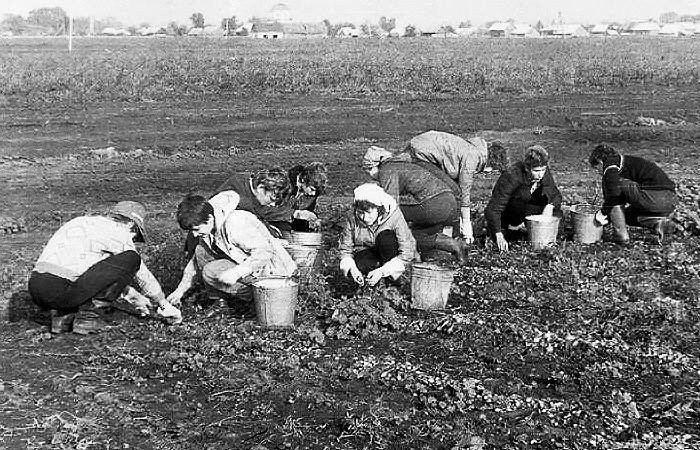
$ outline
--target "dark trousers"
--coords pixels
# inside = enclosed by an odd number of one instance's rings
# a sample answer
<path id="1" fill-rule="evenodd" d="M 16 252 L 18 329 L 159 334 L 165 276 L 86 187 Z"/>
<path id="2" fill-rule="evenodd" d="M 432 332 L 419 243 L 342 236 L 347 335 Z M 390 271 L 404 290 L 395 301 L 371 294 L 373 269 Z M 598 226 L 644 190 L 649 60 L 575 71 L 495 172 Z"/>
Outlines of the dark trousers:
<path id="1" fill-rule="evenodd" d="M 526 200 L 517 197 L 511 198 L 502 214 L 502 223 L 506 225 L 517 226 L 523 223 L 528 215 L 536 215 L 541 214 L 544 208 L 548 203 L 547 197 L 543 195 L 541 187 L 539 187 L 531 194 L 530 199 Z M 553 213 L 556 216 L 561 217 L 562 213 L 560 207 L 556 207 Z"/>
<path id="2" fill-rule="evenodd" d="M 422 250 L 426 250 L 434 248 L 437 235 L 442 232 L 444 226 L 454 225 L 458 222 L 460 214 L 459 205 L 453 193 L 449 192 L 445 192 L 417 204 L 405 205 L 400 205 L 401 210 L 412 231 L 418 246 Z"/>
<path id="3" fill-rule="evenodd" d="M 113 255 L 93 265 L 74 281 L 69 280 L 55 275 L 46 273 L 32 272 L 29 280 L 28 287 L 31 298 L 41 309 L 54 309 L 67 312 L 76 312 L 80 306 L 98 296 L 104 301 L 114 301 L 131 282 L 140 267 L 141 259 L 136 251 L 127 251 L 116 255 Z"/>
<path id="4" fill-rule="evenodd" d="M 630 180 L 622 179 L 620 185 L 623 201 L 629 205 L 625 210 L 625 214 L 627 222 L 633 225 L 637 225 L 637 218 L 640 216 L 669 216 L 673 211 L 677 203 L 677 196 L 674 191 L 666 190 L 644 190 L 635 182 Z"/>
<path id="5" fill-rule="evenodd" d="M 365 249 L 354 253 L 353 257 L 358 268 L 364 276 L 371 271 L 379 267 L 395 257 L 399 255 L 399 247 L 398 240 L 394 231 L 388 230 L 384 230 L 377 235 L 374 247 Z"/>

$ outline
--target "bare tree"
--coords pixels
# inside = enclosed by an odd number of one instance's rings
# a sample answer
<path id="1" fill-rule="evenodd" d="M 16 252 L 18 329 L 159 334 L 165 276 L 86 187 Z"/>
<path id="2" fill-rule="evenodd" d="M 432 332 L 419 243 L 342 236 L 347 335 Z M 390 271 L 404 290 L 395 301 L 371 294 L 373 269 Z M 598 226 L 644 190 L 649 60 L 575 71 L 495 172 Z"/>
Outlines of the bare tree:
<path id="1" fill-rule="evenodd" d="M 396 19 L 394 18 L 388 18 L 384 16 L 383 15 L 380 19 L 379 28 L 387 32 L 389 32 L 395 28 L 396 23 Z"/>

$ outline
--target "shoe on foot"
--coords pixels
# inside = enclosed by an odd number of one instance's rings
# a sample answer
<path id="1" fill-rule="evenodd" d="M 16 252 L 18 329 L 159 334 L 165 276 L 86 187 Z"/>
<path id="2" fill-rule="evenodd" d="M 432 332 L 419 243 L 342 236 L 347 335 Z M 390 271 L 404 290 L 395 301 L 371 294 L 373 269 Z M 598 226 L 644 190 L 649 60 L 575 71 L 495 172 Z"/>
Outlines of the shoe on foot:
<path id="1" fill-rule="evenodd" d="M 50 310 L 51 324 L 51 333 L 58 334 L 68 332 L 70 332 L 73 325 L 76 314 L 74 313 L 67 313 L 56 310 Z"/>
<path id="2" fill-rule="evenodd" d="M 99 314 L 93 311 L 79 311 L 75 316 L 73 323 L 73 332 L 81 335 L 85 335 L 102 331 L 109 328 L 109 325 L 101 318 Z"/>

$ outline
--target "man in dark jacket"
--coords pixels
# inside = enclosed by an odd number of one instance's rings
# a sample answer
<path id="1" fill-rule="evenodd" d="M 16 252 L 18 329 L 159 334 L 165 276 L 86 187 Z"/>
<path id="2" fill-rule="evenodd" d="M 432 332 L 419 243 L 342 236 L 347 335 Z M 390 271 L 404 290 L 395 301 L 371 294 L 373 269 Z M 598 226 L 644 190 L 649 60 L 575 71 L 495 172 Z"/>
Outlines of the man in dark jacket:
<path id="1" fill-rule="evenodd" d="M 627 224 L 637 225 L 654 230 L 660 244 L 672 230 L 672 224 L 668 217 L 673 211 L 677 202 L 675 184 L 662 169 L 653 162 L 640 157 L 620 154 L 617 150 L 602 143 L 594 148 L 589 158 L 591 166 L 598 169 L 602 176 L 602 186 L 604 201 L 602 209 L 597 220 L 603 224 L 610 221 L 613 227 L 615 242 L 626 243 L 629 239 Z"/>
<path id="2" fill-rule="evenodd" d="M 524 160 L 517 163 L 508 170 L 502 173 L 494 187 L 491 198 L 485 210 L 485 214 L 489 229 L 500 251 L 508 251 L 508 243 L 503 233 L 507 230 L 523 230 L 526 216 L 539 214 L 550 215 L 555 214 L 559 215 L 562 198 L 548 167 L 549 157 L 547 152 L 542 146 L 533 146 L 528 149 Z"/>

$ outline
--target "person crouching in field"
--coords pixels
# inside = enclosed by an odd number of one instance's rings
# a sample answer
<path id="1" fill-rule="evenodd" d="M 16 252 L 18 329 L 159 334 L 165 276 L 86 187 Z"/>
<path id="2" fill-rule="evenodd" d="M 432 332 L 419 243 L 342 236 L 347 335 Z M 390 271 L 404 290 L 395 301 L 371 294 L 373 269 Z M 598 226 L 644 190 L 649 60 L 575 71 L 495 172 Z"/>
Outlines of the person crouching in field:
<path id="1" fill-rule="evenodd" d="M 429 163 L 428 168 L 437 168 L 446 175 L 458 185 L 458 196 L 460 203 L 459 235 L 468 243 L 472 243 L 474 239 L 470 208 L 471 204 L 471 191 L 474 175 L 489 170 L 505 170 L 510 165 L 506 149 L 496 142 L 490 143 L 479 137 L 464 139 L 456 135 L 444 132 L 431 130 L 413 137 L 407 144 L 406 151 L 416 161 Z"/>
<path id="2" fill-rule="evenodd" d="M 485 211 L 488 228 L 500 251 L 508 251 L 508 240 L 505 234 L 514 235 L 525 230 L 524 222 L 527 215 L 561 215 L 561 207 L 562 197 L 549 168 L 549 155 L 543 147 L 537 145 L 528 148 L 523 160 L 518 162 L 506 171 L 502 172 L 493 189 L 492 195 Z"/>
<path id="3" fill-rule="evenodd" d="M 51 331 L 55 333 L 70 331 L 80 334 L 86 334 L 104 329 L 107 325 L 92 307 L 92 302 L 104 304 L 113 302 L 120 297 L 132 304 L 143 314 L 148 314 L 148 306 L 153 302 L 157 307 L 158 314 L 174 323 L 182 321 L 181 312 L 167 301 L 159 283 L 143 262 L 133 242 L 145 240 L 144 220 L 146 211 L 142 204 L 131 201 L 121 201 L 112 208 L 110 216 L 83 216 L 72 219 L 58 229 L 45 246 L 29 278 L 28 287 L 31 298 L 40 308 L 51 310 L 52 320 Z M 139 290 L 131 286 L 133 282 Z"/>
<path id="4" fill-rule="evenodd" d="M 611 223 L 614 233 L 614 240 L 619 243 L 629 242 L 627 224 L 636 225 L 653 230 L 656 234 L 659 244 L 663 242 L 666 236 L 672 232 L 673 226 L 669 218 L 678 201 L 675 189 L 675 184 L 662 169 L 653 162 L 640 157 L 620 154 L 617 150 L 603 143 L 593 149 L 589 158 L 590 165 L 598 170 L 602 176 L 602 185 L 604 201 L 602 210 L 596 217 L 601 224 Z"/>
<path id="5" fill-rule="evenodd" d="M 340 271 L 360 286 L 366 285 L 374 286 L 383 278 L 398 280 L 411 262 L 417 260 L 416 242 L 394 198 L 386 193 L 380 186 L 370 183 L 358 186 L 354 191 L 353 210 L 349 212 L 340 236 L 339 244 L 340 260 Z"/>
<path id="6" fill-rule="evenodd" d="M 196 278 L 200 276 L 208 290 L 210 298 L 230 298 L 248 301 L 252 300 L 252 284 L 259 278 L 280 276 L 291 277 L 297 269 L 296 265 L 279 240 L 273 237 L 266 226 L 251 212 L 236 208 L 238 193 L 231 191 L 223 191 L 208 200 L 199 195 L 188 194 L 179 205 L 176 215 L 179 226 L 184 230 L 189 231 L 197 238 L 197 244 L 184 269 L 181 280 L 176 288 L 168 297 L 169 302 L 179 305 L 183 296 L 193 285 Z"/>
<path id="7" fill-rule="evenodd" d="M 436 174 L 422 165 L 393 158 L 391 153 L 378 147 L 371 147 L 365 154 L 363 160 L 363 168 L 398 204 L 401 196 L 407 196 L 411 199 L 401 203 L 399 207 L 405 219 L 409 224 L 421 252 L 437 249 L 451 253 L 460 261 L 465 262 L 468 250 L 467 243 L 443 234 L 443 228 L 456 222 L 459 217 L 459 203 L 455 195 L 456 185 L 444 173 Z"/>
<path id="8" fill-rule="evenodd" d="M 291 231 L 292 212 L 289 206 L 283 204 L 290 191 L 290 183 L 288 174 L 281 168 L 275 167 L 270 169 L 262 170 L 254 174 L 244 173 L 234 174 L 218 187 L 217 192 L 228 191 L 234 191 L 239 195 L 238 209 L 250 212 L 266 225 L 271 233 L 278 238 L 282 236 L 282 231 Z"/>
<path id="9" fill-rule="evenodd" d="M 289 170 L 288 175 L 291 185 L 291 189 L 289 197 L 287 201 L 292 212 L 291 230 L 295 231 L 308 232 L 319 228 L 320 222 L 315 212 L 318 197 L 324 194 L 327 186 L 328 178 L 326 166 L 320 162 L 313 162 L 307 165 L 296 165 Z"/>

